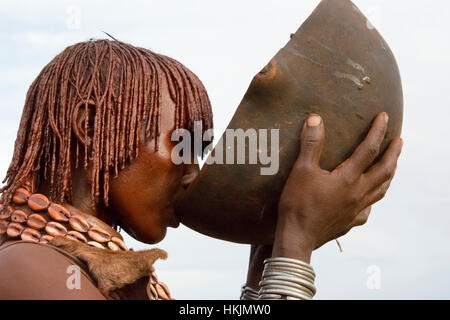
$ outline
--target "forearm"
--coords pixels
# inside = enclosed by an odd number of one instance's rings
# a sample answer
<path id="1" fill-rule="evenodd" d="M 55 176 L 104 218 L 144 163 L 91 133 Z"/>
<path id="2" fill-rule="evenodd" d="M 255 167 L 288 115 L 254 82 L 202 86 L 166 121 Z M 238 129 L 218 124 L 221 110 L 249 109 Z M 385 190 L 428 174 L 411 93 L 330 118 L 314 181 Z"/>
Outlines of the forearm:
<path id="1" fill-rule="evenodd" d="M 261 280 L 264 267 L 264 260 L 272 256 L 272 245 L 252 245 L 251 248 L 249 262 L 249 266 L 247 276 L 246 286 L 259 291 L 259 283 Z"/>
<path id="2" fill-rule="evenodd" d="M 283 257 L 301 260 L 307 263 L 310 263 L 311 255 L 314 248 L 314 243 L 306 232 L 301 232 L 302 229 L 297 225 L 294 215 L 282 213 L 280 212 L 278 216 L 278 220 L 276 229 L 274 245 L 273 246 L 272 257 Z"/>
<path id="3" fill-rule="evenodd" d="M 299 232 L 299 227 L 296 226 L 295 222 L 291 220 L 292 215 L 281 213 L 279 216 L 276 229 L 274 245 L 253 245 L 251 246 L 246 285 L 251 288 L 258 290 L 264 268 L 264 260 L 271 257 L 283 257 L 297 259 L 309 263 L 313 249 L 312 241 L 308 239 L 307 232 Z"/>
<path id="4" fill-rule="evenodd" d="M 311 256 L 311 250 L 303 245 L 296 245 L 297 241 L 289 241 L 293 238 L 281 238 L 277 237 L 274 246 L 252 246 L 249 262 L 249 266 L 246 283 L 241 294 L 241 299 L 249 300 L 273 298 L 275 296 L 281 299 L 293 298 L 300 299 L 312 299 L 315 293 L 314 280 L 315 276 L 313 270 L 308 264 Z M 264 263 L 267 258 L 267 264 Z"/>

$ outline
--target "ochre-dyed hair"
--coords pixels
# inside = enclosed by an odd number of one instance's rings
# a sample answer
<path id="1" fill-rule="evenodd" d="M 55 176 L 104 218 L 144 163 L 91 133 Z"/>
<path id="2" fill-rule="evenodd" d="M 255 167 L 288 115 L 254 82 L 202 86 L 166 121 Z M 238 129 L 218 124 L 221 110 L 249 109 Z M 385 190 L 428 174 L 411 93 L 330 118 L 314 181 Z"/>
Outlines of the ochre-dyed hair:
<path id="1" fill-rule="evenodd" d="M 93 167 L 92 199 L 94 204 L 101 196 L 107 206 L 110 176 L 114 176 L 138 155 L 138 143 L 141 136 L 150 139 L 159 136 L 160 130 L 162 81 L 166 80 L 171 98 L 175 103 L 175 123 L 177 128 L 193 129 L 195 121 L 202 121 L 204 131 L 212 127 L 212 115 L 210 103 L 205 89 L 198 77 L 180 63 L 168 57 L 118 41 L 96 40 L 76 44 L 67 48 L 50 62 L 41 72 L 29 88 L 18 131 L 12 160 L 3 183 L 7 182 L 0 191 L 4 202 L 9 202 L 14 191 L 27 181 L 32 181 L 36 189 L 43 178 L 50 183 L 50 198 L 54 201 L 71 203 L 72 189 L 71 173 L 72 163 L 71 151 L 76 151 L 76 167 L 82 160 L 86 169 L 90 161 Z M 88 123 L 93 123 L 90 147 L 79 142 L 72 129 L 72 118 L 76 116 L 73 111 L 80 105 L 84 107 L 86 119 L 85 124 L 85 140 L 88 133 Z M 88 105 L 95 105 L 94 119 L 89 119 Z M 80 159 L 81 155 L 80 148 L 84 148 L 84 159 Z M 140 130 L 145 130 L 144 136 Z"/>

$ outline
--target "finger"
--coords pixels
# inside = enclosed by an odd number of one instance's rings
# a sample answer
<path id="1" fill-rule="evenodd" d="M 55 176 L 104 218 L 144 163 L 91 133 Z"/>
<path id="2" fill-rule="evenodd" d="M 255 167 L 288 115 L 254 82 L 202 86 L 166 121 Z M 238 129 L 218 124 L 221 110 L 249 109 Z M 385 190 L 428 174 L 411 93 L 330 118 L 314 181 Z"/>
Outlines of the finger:
<path id="1" fill-rule="evenodd" d="M 346 162 L 347 166 L 353 169 L 356 169 L 356 173 L 359 174 L 363 173 L 371 164 L 375 160 L 379 153 L 381 144 L 384 138 L 387 128 L 388 118 L 387 114 L 384 112 L 379 114 L 375 119 L 366 137 L 363 142 L 359 145 L 352 155 Z"/>
<path id="2" fill-rule="evenodd" d="M 381 185 L 368 194 L 366 198 L 369 205 L 372 205 L 377 202 L 384 198 L 385 195 L 390 186 L 392 179 L 385 182 Z"/>
<path id="3" fill-rule="evenodd" d="M 354 219 L 351 224 L 351 227 L 354 227 L 363 225 L 366 223 L 371 212 L 371 206 L 369 206 L 359 213 Z"/>
<path id="4" fill-rule="evenodd" d="M 371 185 L 377 186 L 389 180 L 394 176 L 397 166 L 397 162 L 401 152 L 403 144 L 403 140 L 400 138 L 395 138 L 390 144 L 388 148 L 385 152 L 381 160 L 371 167 L 364 175 L 369 180 Z"/>
<path id="5" fill-rule="evenodd" d="M 371 210 L 371 206 L 369 206 L 359 213 L 356 216 L 347 228 L 330 239 L 331 240 L 341 237 L 346 234 L 354 227 L 360 226 L 366 223 L 370 214 Z"/>
<path id="6" fill-rule="evenodd" d="M 335 236 L 330 239 L 329 240 L 328 242 L 339 238 L 347 234 L 352 228 L 353 227 L 349 227 L 347 228 L 343 231 L 339 233 Z"/>
<path id="7" fill-rule="evenodd" d="M 301 135 L 301 147 L 300 154 L 298 159 L 302 164 L 306 165 L 310 165 L 319 166 L 319 163 L 324 143 L 324 127 L 322 119 L 319 115 L 315 114 L 311 114 L 305 122 Z"/>

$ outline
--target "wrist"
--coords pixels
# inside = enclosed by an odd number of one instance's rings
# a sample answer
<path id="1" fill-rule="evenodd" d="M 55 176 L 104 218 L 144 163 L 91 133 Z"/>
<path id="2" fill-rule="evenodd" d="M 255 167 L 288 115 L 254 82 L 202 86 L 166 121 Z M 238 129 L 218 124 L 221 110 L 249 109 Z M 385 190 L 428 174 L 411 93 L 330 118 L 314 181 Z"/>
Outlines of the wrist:
<path id="1" fill-rule="evenodd" d="M 274 257 L 283 257 L 297 259 L 309 263 L 311 258 L 311 254 L 315 247 L 315 242 L 312 236 L 310 236 L 298 222 L 294 215 L 284 214 L 279 214 L 276 230 L 273 250 L 272 255 Z"/>
<path id="2" fill-rule="evenodd" d="M 256 290 L 260 289 L 259 288 L 259 283 L 261 279 L 264 267 L 264 260 L 272 256 L 273 246 L 271 245 L 252 245 L 251 250 L 249 262 L 249 267 L 247 277 L 246 285 Z"/>

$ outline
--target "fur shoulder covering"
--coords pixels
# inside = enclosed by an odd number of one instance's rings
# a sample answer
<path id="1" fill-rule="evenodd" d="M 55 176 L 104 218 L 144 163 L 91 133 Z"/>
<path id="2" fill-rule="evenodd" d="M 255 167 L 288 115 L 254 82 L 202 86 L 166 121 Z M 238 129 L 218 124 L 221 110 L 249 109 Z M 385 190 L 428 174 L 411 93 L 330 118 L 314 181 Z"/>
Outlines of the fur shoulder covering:
<path id="1" fill-rule="evenodd" d="M 157 248 L 148 250 L 136 251 L 115 251 L 102 249 L 90 246 L 86 244 L 61 237 L 55 237 L 49 244 L 57 247 L 76 257 L 86 263 L 91 275 L 97 283 L 98 288 L 106 297 L 111 298 L 111 293 L 128 285 L 132 285 L 145 277 L 149 277 L 154 270 L 153 265 L 157 259 L 167 259 L 167 253 L 163 250 Z"/>

